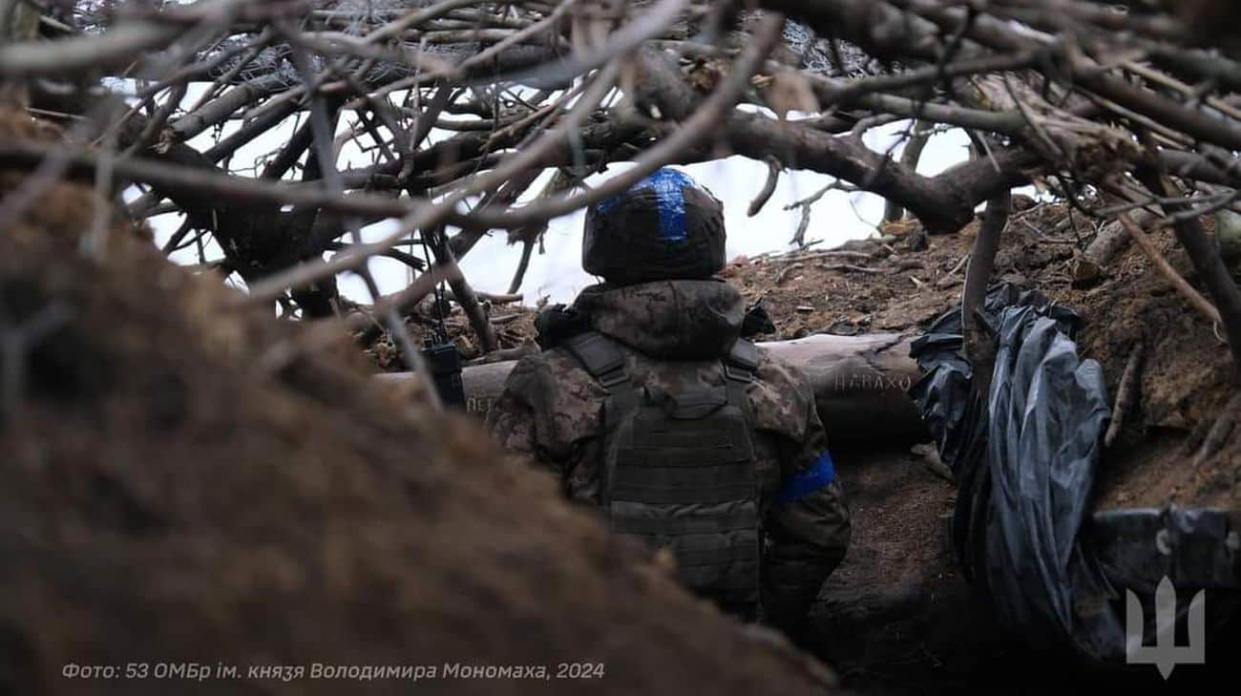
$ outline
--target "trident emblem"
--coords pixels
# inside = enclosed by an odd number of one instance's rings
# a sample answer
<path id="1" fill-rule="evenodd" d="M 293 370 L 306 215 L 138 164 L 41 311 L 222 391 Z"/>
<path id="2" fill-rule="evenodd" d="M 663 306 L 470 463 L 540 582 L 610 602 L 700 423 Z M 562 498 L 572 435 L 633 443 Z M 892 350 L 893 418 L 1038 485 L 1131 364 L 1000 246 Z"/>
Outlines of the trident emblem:
<path id="1" fill-rule="evenodd" d="M 1131 590 L 1126 590 L 1127 609 L 1126 618 L 1126 663 L 1131 664 L 1154 664 L 1164 679 L 1168 679 L 1177 664 L 1203 664 L 1205 660 L 1205 590 L 1200 590 L 1190 602 L 1187 619 L 1189 645 L 1182 646 L 1176 645 L 1175 632 L 1177 594 L 1170 580 L 1166 575 L 1157 587 L 1155 595 L 1155 610 L 1156 640 L 1153 646 L 1143 646 L 1144 612 L 1138 597 Z"/>

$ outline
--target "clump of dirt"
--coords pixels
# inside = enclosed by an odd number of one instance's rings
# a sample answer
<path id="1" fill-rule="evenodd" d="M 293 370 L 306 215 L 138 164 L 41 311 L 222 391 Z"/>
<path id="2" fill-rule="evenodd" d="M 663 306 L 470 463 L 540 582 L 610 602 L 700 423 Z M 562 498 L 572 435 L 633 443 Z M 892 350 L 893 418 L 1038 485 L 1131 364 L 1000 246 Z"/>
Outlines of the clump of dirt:
<path id="1" fill-rule="evenodd" d="M 418 397 L 372 380 L 345 333 L 336 341 L 277 322 L 217 281 L 174 267 L 122 224 L 112 225 L 103 253 L 83 254 L 81 239 L 92 223 L 91 187 L 57 183 L 0 237 L 0 480 L 0 694 L 182 691 L 158 679 L 127 680 L 128 665 L 194 662 L 211 668 L 206 690 L 234 693 L 336 693 L 360 682 L 250 675 L 251 666 L 468 665 L 549 669 L 550 681 L 529 678 L 441 679 L 416 684 L 429 692 L 498 694 L 589 689 L 604 694 L 707 692 L 730 694 L 822 692 L 830 680 L 822 667 L 775 639 L 759 639 L 679 589 L 667 571 L 563 501 L 549 476 L 504 461 L 472 422 L 428 411 Z M 591 680 L 555 681 L 559 663 L 600 663 Z M 24 116 L 0 115 L 0 138 L 34 137 Z M 63 677 L 66 665 L 113 667 L 119 676 L 87 680 Z M 368 693 L 405 693 L 414 685 L 406 678 L 365 682 Z M 0 199 L 21 179 L 11 172 L 0 175 Z M 217 665 L 238 668 L 237 678 L 217 678 Z"/>

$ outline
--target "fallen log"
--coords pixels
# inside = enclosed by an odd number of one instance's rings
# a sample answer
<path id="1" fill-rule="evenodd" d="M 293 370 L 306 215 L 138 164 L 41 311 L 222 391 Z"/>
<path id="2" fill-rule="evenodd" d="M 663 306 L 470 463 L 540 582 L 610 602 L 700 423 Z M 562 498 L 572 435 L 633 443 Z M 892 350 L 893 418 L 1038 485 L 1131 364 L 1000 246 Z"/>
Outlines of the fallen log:
<path id="1" fill-rule="evenodd" d="M 784 359 L 806 373 L 814 387 L 819 414 L 833 443 L 864 440 L 882 436 L 888 442 L 895 440 L 913 441 L 926 436 L 919 414 L 906 393 L 920 376 L 916 363 L 909 356 L 909 340 L 897 334 L 872 334 L 854 337 L 827 335 L 816 335 L 796 340 L 761 343 L 761 347 Z M 468 411 L 484 418 L 501 391 L 515 360 L 465 367 L 462 373 Z M 412 373 L 387 373 L 381 378 L 400 381 L 412 379 Z"/>

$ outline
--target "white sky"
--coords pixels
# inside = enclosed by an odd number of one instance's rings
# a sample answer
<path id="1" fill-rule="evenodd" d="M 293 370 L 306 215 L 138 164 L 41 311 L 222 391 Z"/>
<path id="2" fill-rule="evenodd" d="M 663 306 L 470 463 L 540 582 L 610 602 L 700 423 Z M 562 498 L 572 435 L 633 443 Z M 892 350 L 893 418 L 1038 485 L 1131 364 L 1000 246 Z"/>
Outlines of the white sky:
<path id="1" fill-rule="evenodd" d="M 787 171 L 781 174 L 776 190 L 760 214 L 750 219 L 745 211 L 765 181 L 768 169 L 764 163 L 737 156 L 721 160 L 680 167 L 724 202 L 729 258 L 787 250 L 800 220 L 800 210 L 784 211 L 784 206 L 809 196 L 833 182 L 833 177 L 809 171 Z M 569 302 L 579 290 L 597 281 L 580 269 L 581 237 L 584 211 L 551 220 L 540 255 L 537 246 L 521 289 L 528 305 L 545 296 L 556 302 Z M 819 248 L 827 248 L 874 234 L 885 204 L 878 195 L 831 191 L 815 204 L 805 241 L 820 241 Z M 522 246 L 507 246 L 505 230 L 495 231 L 480 241 L 460 263 L 464 272 L 477 291 L 506 292 L 518 262 Z M 932 137 L 923 154 L 917 171 L 932 175 L 967 159 L 967 138 L 959 131 L 949 131 Z M 238 151 L 230 162 L 234 169 L 253 165 L 255 160 L 278 149 L 292 132 L 292 125 L 265 134 Z M 376 258 L 370 267 L 383 294 L 402 290 L 409 282 L 408 268 L 387 258 Z M 904 131 L 908 124 L 903 122 L 871 130 L 863 138 L 872 149 L 886 150 Z M 369 303 L 370 299 L 360 279 L 350 273 L 339 278 L 340 291 L 350 298 Z M 150 219 L 160 245 L 180 226 L 180 215 L 162 215 Z M 363 153 L 352 143 L 343 150 L 338 167 L 368 166 L 374 153 Z M 362 235 L 370 241 L 393 229 L 391 221 L 365 227 Z M 173 259 L 182 263 L 198 263 L 197 251 L 192 247 L 173 254 Z M 219 135 L 210 130 L 189 143 L 205 150 Z M 631 165 L 615 164 L 606 173 L 587 180 L 594 185 Z M 208 260 L 222 256 L 213 242 L 206 251 Z M 223 127 L 224 136 L 241 126 L 234 120 Z M 199 90 L 191 89 L 185 100 L 188 106 L 196 98 Z M 339 128 L 343 132 L 353 119 L 346 113 Z M 530 188 L 530 195 L 540 190 L 547 175 Z M 452 133 L 434 131 L 431 139 L 450 137 Z M 900 146 L 892 154 L 899 156 Z"/>

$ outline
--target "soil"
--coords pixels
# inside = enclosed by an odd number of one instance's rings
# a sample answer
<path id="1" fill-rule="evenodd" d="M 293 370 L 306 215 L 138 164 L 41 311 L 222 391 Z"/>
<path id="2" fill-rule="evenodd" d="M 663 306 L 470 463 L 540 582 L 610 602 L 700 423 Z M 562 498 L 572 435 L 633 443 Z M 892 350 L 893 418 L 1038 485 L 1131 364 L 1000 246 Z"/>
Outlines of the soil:
<path id="1" fill-rule="evenodd" d="M 853 518 L 854 534 L 847 557 L 826 583 L 812 616 L 813 637 L 805 646 L 833 666 L 845 688 L 856 693 L 891 696 L 973 693 L 1015 695 L 1099 693 L 1154 694 L 1208 692 L 1237 678 L 1237 665 L 1211 658 L 1206 666 L 1179 666 L 1167 683 L 1152 668 L 1107 668 L 1085 663 L 1063 650 L 1034 647 L 996 622 L 991 604 L 962 577 L 947 535 L 947 518 L 955 501 L 955 486 L 929 471 L 923 458 L 902 448 L 889 446 L 861 451 L 842 449 L 833 453 Z M 1210 652 L 1215 655 L 1235 654 L 1241 647 L 1241 628 L 1234 622 L 1230 629 L 1213 633 Z"/>
<path id="2" fill-rule="evenodd" d="M 883 448 L 869 451 L 837 451 L 834 456 L 854 521 L 854 532 L 847 558 L 828 580 L 812 619 L 818 630 L 814 651 L 828 657 L 846 685 L 859 691 L 906 693 L 960 686 L 994 654 L 994 644 L 1003 638 L 988 609 L 960 575 L 946 539 L 947 519 L 955 499 L 955 486 L 927 470 L 921 459 L 899 449 Z"/>
<path id="3" fill-rule="evenodd" d="M 19 222 L 0 234 L 0 585 L 0 694 L 223 692 L 277 694 L 365 692 L 520 693 L 823 693 L 831 688 L 827 670 L 774 636 L 745 629 L 680 590 L 664 567 L 629 544 L 611 539 L 594 519 L 563 502 L 551 477 L 506 462 L 469 419 L 431 412 L 418 394 L 377 383 L 345 333 L 282 324 L 215 280 L 169 265 L 139 231 L 119 222 L 107 225 L 106 241 L 90 254 L 82 246 L 95 217 L 90 185 L 52 184 Z M 288 680 L 248 674 L 251 667 L 316 664 L 337 666 L 414 665 L 545 666 L 554 678 L 558 662 L 603 664 L 604 677 L 589 680 L 471 679 Z M 239 678 L 188 683 L 125 679 L 131 663 L 153 670 L 170 662 L 239 668 Z M 22 116 L 0 113 L 0 138 L 53 138 Z M 89 679 L 63 677 L 67 664 L 117 670 L 117 676 Z M 0 172 L 0 200 L 21 178 Z"/>

